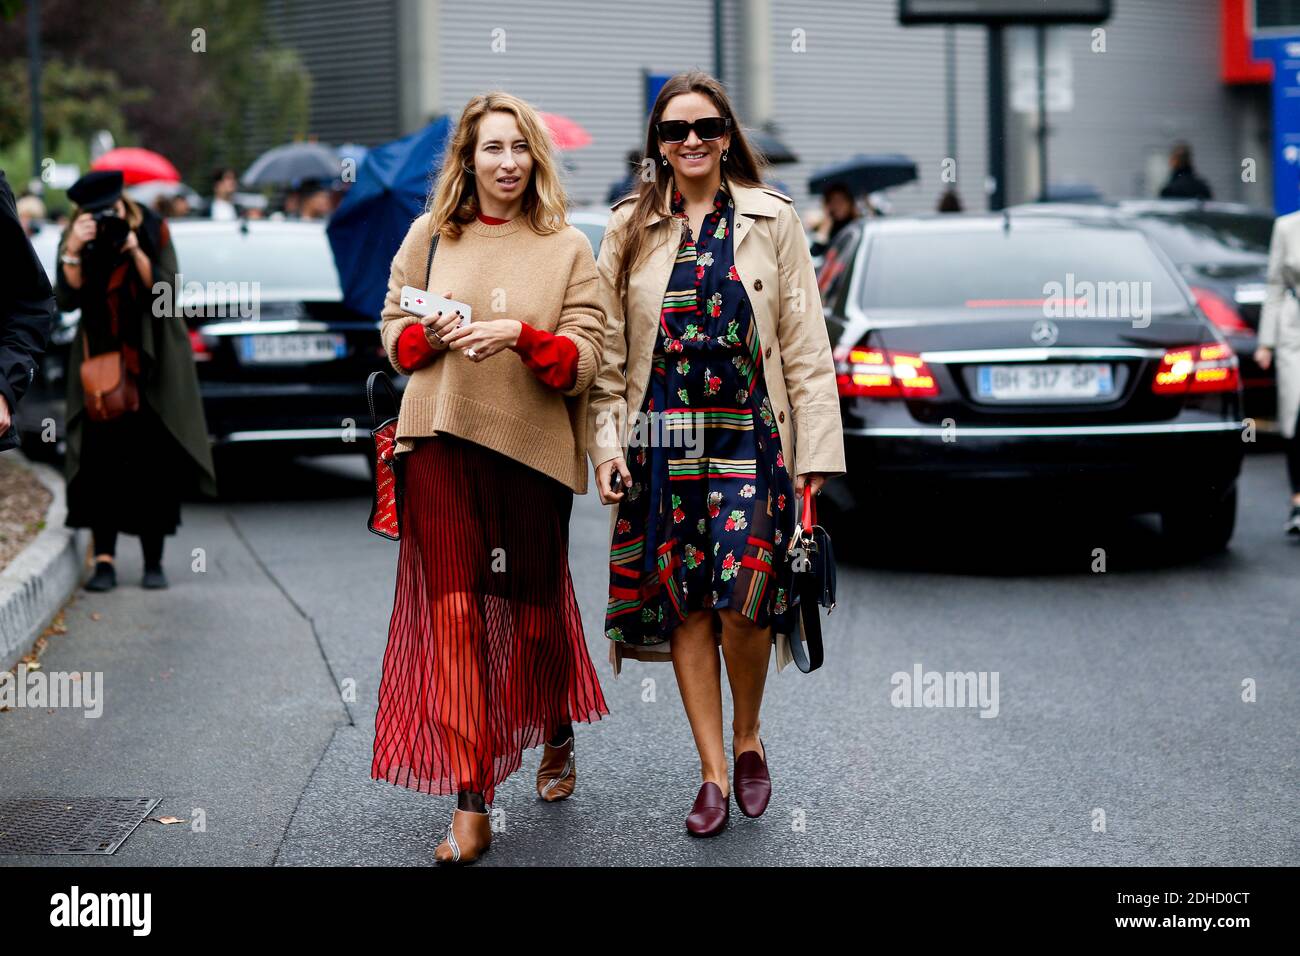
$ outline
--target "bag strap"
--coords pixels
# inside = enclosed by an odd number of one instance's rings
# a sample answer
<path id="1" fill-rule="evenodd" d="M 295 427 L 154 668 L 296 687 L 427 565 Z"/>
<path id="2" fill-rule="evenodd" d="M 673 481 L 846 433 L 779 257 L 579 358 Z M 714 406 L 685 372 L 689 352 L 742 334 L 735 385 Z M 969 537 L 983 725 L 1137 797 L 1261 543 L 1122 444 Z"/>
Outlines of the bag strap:
<path id="1" fill-rule="evenodd" d="M 822 666 L 824 654 L 816 583 L 811 580 L 812 575 L 797 575 L 804 580 L 800 588 L 799 603 L 800 612 L 798 616 L 807 645 L 806 651 L 797 631 L 789 635 L 789 648 L 791 656 L 801 673 L 808 673 Z"/>
<path id="2" fill-rule="evenodd" d="M 427 257 L 426 268 L 426 278 L 424 286 L 425 291 L 429 291 L 429 284 L 431 276 L 431 267 L 434 256 L 440 237 L 440 232 L 435 232 L 431 240 Z"/>
<path id="3" fill-rule="evenodd" d="M 367 400 L 372 420 L 372 427 L 377 428 L 382 424 L 376 410 L 375 391 L 377 381 L 382 383 L 391 404 L 395 411 L 400 408 L 400 400 L 392 383 L 388 376 L 381 370 L 375 370 L 368 376 L 366 387 Z M 394 416 L 387 416 L 386 420 Z"/>

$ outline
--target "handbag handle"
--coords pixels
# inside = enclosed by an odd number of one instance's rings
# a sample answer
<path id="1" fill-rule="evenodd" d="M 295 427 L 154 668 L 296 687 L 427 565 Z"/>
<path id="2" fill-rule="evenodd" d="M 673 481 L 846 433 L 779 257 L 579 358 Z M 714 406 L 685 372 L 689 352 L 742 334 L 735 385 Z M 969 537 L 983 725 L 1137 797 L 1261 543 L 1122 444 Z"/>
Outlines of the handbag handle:
<path id="1" fill-rule="evenodd" d="M 372 420 L 372 427 L 377 428 L 382 424 L 376 410 L 375 393 L 376 381 L 382 382 L 384 389 L 387 393 L 390 403 L 395 410 L 400 408 L 400 399 L 389 377 L 382 370 L 377 370 L 370 373 L 367 380 L 366 387 L 367 400 Z"/>
<path id="2" fill-rule="evenodd" d="M 805 483 L 803 491 L 803 504 L 801 522 L 802 529 L 805 535 L 811 534 L 812 529 L 816 524 L 816 511 L 813 491 L 810 483 Z"/>

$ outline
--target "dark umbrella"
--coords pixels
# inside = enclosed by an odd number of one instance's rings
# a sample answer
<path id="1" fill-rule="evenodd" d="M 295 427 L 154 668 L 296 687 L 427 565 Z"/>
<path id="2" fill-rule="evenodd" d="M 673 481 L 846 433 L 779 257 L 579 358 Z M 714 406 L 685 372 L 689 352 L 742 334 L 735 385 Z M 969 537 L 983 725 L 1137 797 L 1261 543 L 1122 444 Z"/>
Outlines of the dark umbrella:
<path id="1" fill-rule="evenodd" d="M 855 195 L 863 195 L 916 180 L 918 175 L 916 164 L 903 154 L 880 154 L 864 155 L 860 154 L 852 159 L 820 168 L 813 173 L 809 180 L 809 189 L 811 194 L 821 194 L 830 186 L 840 184 L 847 186 Z"/>
<path id="2" fill-rule="evenodd" d="M 751 145 L 761 151 L 768 164 L 774 165 L 796 163 L 798 158 L 789 147 L 774 134 L 763 130 L 746 130 L 746 136 Z"/>
<path id="3" fill-rule="evenodd" d="M 357 179 L 329 220 L 327 231 L 347 306 L 377 320 L 383 307 L 391 263 L 413 220 L 422 213 L 433 178 L 440 166 L 450 127 L 448 118 L 439 118 L 423 129 L 395 141 L 370 149 L 357 171 Z M 422 276 L 414 284 L 423 284 Z"/>
<path id="4" fill-rule="evenodd" d="M 338 179 L 341 174 L 341 161 L 334 148 L 318 143 L 290 143 L 270 149 L 257 158 L 240 178 L 244 186 L 258 188 L 268 186 L 291 186 L 306 180 L 317 180 L 328 182 Z"/>

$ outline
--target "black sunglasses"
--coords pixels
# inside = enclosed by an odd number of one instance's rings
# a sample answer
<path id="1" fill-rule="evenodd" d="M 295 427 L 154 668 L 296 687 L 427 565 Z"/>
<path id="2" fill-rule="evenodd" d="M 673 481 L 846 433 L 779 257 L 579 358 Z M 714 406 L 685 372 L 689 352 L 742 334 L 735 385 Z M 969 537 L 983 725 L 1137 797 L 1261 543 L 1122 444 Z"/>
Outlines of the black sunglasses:
<path id="1" fill-rule="evenodd" d="M 678 120 L 659 121 L 655 126 L 661 142 L 671 144 L 684 142 L 693 128 L 701 141 L 712 141 L 721 138 L 730 125 L 730 119 L 718 116 L 700 118 L 693 122 Z"/>

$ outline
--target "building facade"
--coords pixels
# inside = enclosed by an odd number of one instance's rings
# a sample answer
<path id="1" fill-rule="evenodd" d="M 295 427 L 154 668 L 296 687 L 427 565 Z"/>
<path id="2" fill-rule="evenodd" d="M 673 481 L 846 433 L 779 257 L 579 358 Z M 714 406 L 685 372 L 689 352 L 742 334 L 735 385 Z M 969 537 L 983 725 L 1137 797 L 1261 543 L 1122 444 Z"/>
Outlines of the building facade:
<path id="1" fill-rule="evenodd" d="M 505 88 L 545 110 L 569 116 L 591 132 L 593 144 L 565 155 L 567 185 L 576 201 L 600 202 L 626 168 L 626 154 L 644 142 L 645 76 L 698 67 L 713 72 L 721 52 L 722 75 L 747 126 L 765 126 L 778 134 L 800 160 L 772 171 L 803 206 L 811 202 L 806 181 L 814 168 L 861 153 L 902 152 L 918 163 L 919 181 L 889 192 L 890 205 L 898 213 L 931 209 L 944 189 L 954 185 L 968 209 L 985 209 L 988 183 L 988 38 L 984 27 L 899 26 L 896 0 L 594 0 L 502 0 L 493 4 L 449 0 L 267 0 L 268 25 L 281 40 L 299 51 L 313 76 L 312 128 L 321 141 L 375 144 L 406 134 L 440 113 L 455 115 L 473 93 Z M 1070 109 L 1048 114 L 1048 181 L 1091 185 L 1106 197 L 1153 195 L 1164 175 L 1169 143 L 1185 138 L 1216 197 L 1270 205 L 1267 87 L 1257 81 L 1226 83 L 1219 59 L 1225 10 L 1234 0 L 1114 0 L 1114 14 L 1100 35 L 1088 26 L 1052 28 L 1068 61 Z M 1005 141 L 1007 203 L 1033 199 L 1039 190 L 1035 115 L 1008 108 Z M 1018 42 L 1009 33 L 1004 39 L 1009 87 L 1014 78 L 1012 49 Z M 1242 160 L 1258 158 L 1255 182 L 1242 181 Z M 715 42 L 715 16 L 720 16 L 721 43 Z"/>

